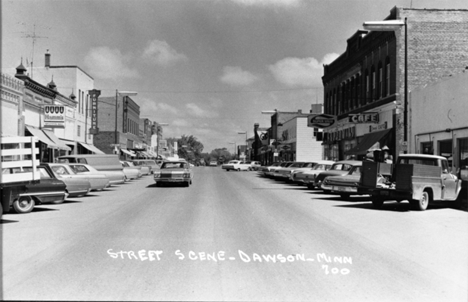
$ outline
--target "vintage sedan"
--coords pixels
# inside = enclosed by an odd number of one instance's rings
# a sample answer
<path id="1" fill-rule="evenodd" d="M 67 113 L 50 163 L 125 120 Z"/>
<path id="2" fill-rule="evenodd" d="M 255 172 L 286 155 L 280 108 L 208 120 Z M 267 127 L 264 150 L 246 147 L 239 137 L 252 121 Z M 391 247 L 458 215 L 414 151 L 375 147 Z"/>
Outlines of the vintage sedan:
<path id="1" fill-rule="evenodd" d="M 227 171 L 233 170 L 236 171 L 248 171 L 252 168 L 251 167 L 250 163 L 245 162 L 238 160 L 232 160 L 225 164 L 221 167 Z"/>
<path id="2" fill-rule="evenodd" d="M 125 177 L 125 181 L 127 181 L 137 179 L 141 177 L 142 176 L 142 172 L 141 171 L 142 167 L 140 166 L 135 166 L 132 162 L 128 161 L 120 161 L 121 165 L 122 163 L 123 170 Z"/>
<path id="3" fill-rule="evenodd" d="M 91 185 L 88 179 L 84 178 L 77 177 L 73 177 L 77 174 L 69 167 L 65 164 L 47 164 L 51 169 L 56 177 L 61 180 L 66 184 L 66 190 L 70 197 L 79 197 L 88 194 L 91 189 Z"/>
<path id="4" fill-rule="evenodd" d="M 312 168 L 304 171 L 300 171 L 292 173 L 291 178 L 291 180 L 295 183 L 308 186 L 309 189 L 314 189 L 315 187 L 314 185 L 315 177 L 319 174 L 323 172 L 328 171 L 335 162 L 334 161 L 322 160 L 323 161 L 318 161 L 316 165 Z"/>
<path id="5" fill-rule="evenodd" d="M 87 164 L 75 163 L 69 163 L 69 166 L 78 174 L 88 175 L 91 174 L 97 174 L 104 175 L 109 181 L 109 185 L 116 184 L 121 184 L 125 182 L 125 176 L 123 172 L 124 171 L 99 171 L 93 167 Z"/>
<path id="6" fill-rule="evenodd" d="M 346 199 L 350 197 L 350 195 L 360 195 L 358 192 L 359 183 L 361 175 L 362 167 L 362 161 L 361 164 L 356 164 L 351 167 L 347 174 L 340 176 L 329 176 L 324 179 L 321 185 L 321 187 L 324 191 L 328 191 L 332 193 L 336 193 L 340 195 L 342 199 Z"/>
<path id="7" fill-rule="evenodd" d="M 274 167 L 269 170 L 269 172 L 267 172 L 264 174 L 268 177 L 273 177 L 277 174 L 280 169 L 286 168 L 293 164 L 294 162 L 289 161 L 287 162 L 281 162 L 279 166 Z"/>
<path id="8" fill-rule="evenodd" d="M 322 172 L 315 177 L 314 183 L 314 187 L 321 188 L 322 183 L 326 177 L 333 176 L 342 176 L 348 174 L 351 169 L 355 166 L 362 166 L 362 161 L 350 160 L 342 160 L 344 161 L 339 161 L 333 164 L 330 170 Z M 327 188 L 324 189 L 322 188 L 324 192 L 328 193 L 332 191 Z"/>
<path id="9" fill-rule="evenodd" d="M 110 185 L 109 179 L 105 176 L 102 172 L 98 171 L 95 174 L 92 170 L 92 167 L 85 164 L 66 164 L 65 166 L 72 170 L 75 174 L 73 175 L 74 177 L 87 179 L 90 183 L 91 187 L 91 191 L 98 190 L 98 191 L 102 190 Z M 48 164 L 52 166 L 59 164 Z"/>
<path id="10" fill-rule="evenodd" d="M 26 185 L 21 190 L 17 192 L 17 196 L 12 198 L 12 206 L 15 212 L 20 213 L 28 213 L 32 211 L 35 205 L 43 204 L 47 203 L 60 204 L 66 199 L 68 195 L 66 191 L 66 184 L 62 181 L 56 178 L 52 171 L 47 165 L 39 165 L 37 169 L 40 174 L 40 182 Z M 24 171 L 28 172 L 32 171 L 32 168 L 25 168 Z"/>
<path id="11" fill-rule="evenodd" d="M 282 168 L 280 168 L 275 171 L 274 178 L 279 179 L 286 180 L 290 180 L 291 172 L 296 171 L 313 168 L 312 167 L 317 163 L 313 162 L 295 162 L 290 165 L 290 166 Z"/>
<path id="12" fill-rule="evenodd" d="M 181 183 L 185 185 L 183 186 L 189 187 L 193 180 L 193 171 L 190 165 L 186 161 L 181 160 L 177 161 L 169 161 L 163 162 L 159 170 L 154 172 L 153 176 L 157 186 L 164 183 Z"/>
<path id="13" fill-rule="evenodd" d="M 270 171 L 270 170 L 274 169 L 280 166 L 281 163 L 279 162 L 275 162 L 269 165 L 259 167 L 258 170 L 263 176 L 269 176 L 267 175 Z"/>

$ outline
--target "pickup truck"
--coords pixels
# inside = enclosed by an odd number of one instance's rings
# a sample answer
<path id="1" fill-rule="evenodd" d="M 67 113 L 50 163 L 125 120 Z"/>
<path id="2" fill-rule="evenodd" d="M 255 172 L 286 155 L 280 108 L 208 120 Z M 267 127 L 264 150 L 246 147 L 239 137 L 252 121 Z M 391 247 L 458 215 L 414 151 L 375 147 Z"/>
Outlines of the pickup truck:
<path id="1" fill-rule="evenodd" d="M 441 156 L 417 154 L 401 154 L 394 166 L 388 164 L 377 162 L 363 162 L 363 167 L 361 175 L 359 190 L 362 194 L 370 194 L 375 208 L 381 208 L 384 202 L 394 200 L 398 202 L 405 200 L 409 201 L 413 209 L 422 211 L 426 210 L 429 204 L 435 201 L 456 201 L 460 193 L 462 185 L 462 181 L 455 175 L 451 173 L 447 159 Z M 378 179 L 386 178 L 388 180 L 376 182 Z"/>
<path id="2" fill-rule="evenodd" d="M 0 217 L 5 212 L 9 212 L 11 205 L 18 207 L 23 202 L 16 197 L 26 191 L 26 186 L 39 183 L 40 179 L 40 173 L 38 169 L 39 161 L 35 158 L 39 151 L 35 146 L 37 141 L 36 137 L 0 137 L 0 156 L 1 160 L 0 165 L 1 170 L 0 179 L 0 193 L 1 197 L 0 208 Z"/>

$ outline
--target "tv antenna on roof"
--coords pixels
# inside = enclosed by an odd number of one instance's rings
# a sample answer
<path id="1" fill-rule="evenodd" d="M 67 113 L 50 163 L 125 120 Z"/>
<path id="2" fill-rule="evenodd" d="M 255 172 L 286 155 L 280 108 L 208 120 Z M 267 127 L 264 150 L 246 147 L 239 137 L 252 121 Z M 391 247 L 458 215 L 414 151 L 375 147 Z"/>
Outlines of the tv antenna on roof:
<path id="1" fill-rule="evenodd" d="M 36 34 L 36 25 L 34 22 L 33 26 L 33 30 L 31 34 L 31 32 L 19 32 L 25 35 L 22 36 L 22 38 L 28 38 L 32 39 L 32 52 L 30 65 L 31 67 L 31 78 L 33 78 L 33 70 L 34 52 L 35 44 L 37 39 L 48 39 L 48 37 L 46 36 L 40 36 Z M 21 24 L 25 25 L 26 24 L 21 22 Z"/>

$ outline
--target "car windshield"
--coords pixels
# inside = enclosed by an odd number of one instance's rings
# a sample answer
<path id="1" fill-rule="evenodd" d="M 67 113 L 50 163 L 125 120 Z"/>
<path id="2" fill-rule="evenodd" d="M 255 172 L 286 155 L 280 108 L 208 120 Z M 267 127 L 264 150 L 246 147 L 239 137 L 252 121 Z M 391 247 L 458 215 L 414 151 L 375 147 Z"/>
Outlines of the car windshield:
<path id="1" fill-rule="evenodd" d="M 161 168 L 164 169 L 169 169 L 180 168 L 184 169 L 188 168 L 188 164 L 187 163 L 175 162 L 165 162 L 162 166 Z"/>
<path id="2" fill-rule="evenodd" d="M 309 163 L 304 163 L 302 166 L 302 168 L 310 168 L 314 167 L 315 163 L 311 163 L 313 162 Z"/>
<path id="3" fill-rule="evenodd" d="M 336 164 L 334 164 L 331 168 L 331 170 L 335 170 L 348 171 L 352 168 L 352 166 L 348 164 L 338 163 Z"/>
<path id="4" fill-rule="evenodd" d="M 63 166 L 53 166 L 51 167 L 54 172 L 59 175 L 68 175 L 70 174 L 67 169 Z"/>
<path id="5" fill-rule="evenodd" d="M 400 158 L 399 161 L 399 163 L 404 164 L 417 164 L 422 165 L 437 166 L 437 159 L 433 159 L 417 158 Z"/>
<path id="6" fill-rule="evenodd" d="M 361 175 L 361 168 L 363 167 L 359 166 L 355 166 L 350 172 L 350 175 Z"/>

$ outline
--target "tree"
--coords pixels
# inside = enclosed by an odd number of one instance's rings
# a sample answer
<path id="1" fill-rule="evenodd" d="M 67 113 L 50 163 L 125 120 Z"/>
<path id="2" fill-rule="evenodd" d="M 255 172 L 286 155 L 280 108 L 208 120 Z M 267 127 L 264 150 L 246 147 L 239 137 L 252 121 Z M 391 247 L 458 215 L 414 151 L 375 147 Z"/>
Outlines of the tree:
<path id="1" fill-rule="evenodd" d="M 200 164 L 200 159 L 202 158 L 201 153 L 204 147 L 202 143 L 198 141 L 198 139 L 192 135 L 182 135 L 182 138 L 168 138 L 167 141 L 172 145 L 174 145 L 174 142 L 177 142 L 178 148 L 178 154 L 179 158 L 183 158 L 192 163 L 196 164 Z"/>

